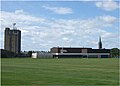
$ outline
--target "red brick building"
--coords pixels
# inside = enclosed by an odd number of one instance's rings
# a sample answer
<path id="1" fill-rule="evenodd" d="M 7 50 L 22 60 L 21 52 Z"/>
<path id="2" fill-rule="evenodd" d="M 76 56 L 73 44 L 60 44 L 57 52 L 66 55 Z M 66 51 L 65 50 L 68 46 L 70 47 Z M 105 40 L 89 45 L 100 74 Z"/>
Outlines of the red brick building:
<path id="1" fill-rule="evenodd" d="M 110 49 L 99 49 L 85 48 L 78 48 L 64 47 L 52 47 L 54 48 L 50 48 L 52 49 L 50 50 L 53 56 L 53 57 L 58 58 L 68 58 L 66 57 L 71 58 L 109 58 L 110 56 Z"/>

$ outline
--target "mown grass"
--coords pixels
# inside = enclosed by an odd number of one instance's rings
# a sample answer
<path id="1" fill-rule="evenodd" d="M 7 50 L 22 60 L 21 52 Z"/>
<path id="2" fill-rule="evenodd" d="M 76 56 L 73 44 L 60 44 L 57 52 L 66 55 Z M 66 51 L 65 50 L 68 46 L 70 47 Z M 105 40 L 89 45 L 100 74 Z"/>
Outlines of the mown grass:
<path id="1" fill-rule="evenodd" d="M 46 85 L 50 85 L 54 86 L 58 85 L 63 86 L 68 86 L 73 85 L 71 86 L 79 85 L 77 86 L 83 85 L 87 86 L 92 85 L 90 86 L 97 85 L 103 85 L 114 86 L 114 85 L 118 86 L 119 84 L 119 59 L 115 59 L 111 58 L 107 59 L 97 59 L 99 58 L 93 59 L 40 59 L 22 58 L 9 58 L 7 59 L 3 58 L 1 59 L 2 67 L 2 71 L 1 69 L 2 75 L 1 73 L 2 79 L 2 86 L 5 85 L 18 86 L 18 85 L 22 86 L 25 85 L 32 86 L 39 85 L 37 86 Z"/>

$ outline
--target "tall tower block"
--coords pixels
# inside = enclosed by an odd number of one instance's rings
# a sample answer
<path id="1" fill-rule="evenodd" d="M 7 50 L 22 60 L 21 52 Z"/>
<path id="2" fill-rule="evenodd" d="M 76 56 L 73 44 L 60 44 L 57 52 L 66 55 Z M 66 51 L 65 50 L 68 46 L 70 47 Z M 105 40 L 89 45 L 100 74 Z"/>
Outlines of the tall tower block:
<path id="1" fill-rule="evenodd" d="M 4 42 L 4 49 L 10 51 L 15 52 L 13 53 L 19 54 L 21 50 L 21 31 L 13 28 L 11 31 L 10 28 L 5 28 Z"/>
<path id="2" fill-rule="evenodd" d="M 101 37 L 99 37 L 98 48 L 101 49 L 102 49 L 102 44 Z"/>

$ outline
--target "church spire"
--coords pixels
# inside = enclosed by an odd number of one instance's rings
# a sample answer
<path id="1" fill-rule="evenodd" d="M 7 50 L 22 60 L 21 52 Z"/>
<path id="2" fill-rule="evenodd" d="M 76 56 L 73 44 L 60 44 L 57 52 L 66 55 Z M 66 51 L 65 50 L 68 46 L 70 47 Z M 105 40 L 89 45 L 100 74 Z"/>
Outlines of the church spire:
<path id="1" fill-rule="evenodd" d="M 99 38 L 98 48 L 101 49 L 102 49 L 102 45 L 101 36 Z"/>

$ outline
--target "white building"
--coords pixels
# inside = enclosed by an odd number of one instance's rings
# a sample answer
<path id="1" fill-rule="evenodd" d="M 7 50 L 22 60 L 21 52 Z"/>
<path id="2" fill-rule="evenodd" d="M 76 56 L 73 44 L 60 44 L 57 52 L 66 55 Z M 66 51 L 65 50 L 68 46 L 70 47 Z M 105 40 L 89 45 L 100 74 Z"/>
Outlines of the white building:
<path id="1" fill-rule="evenodd" d="M 32 58 L 52 58 L 53 57 L 51 53 L 45 52 L 33 52 L 32 54 Z"/>

